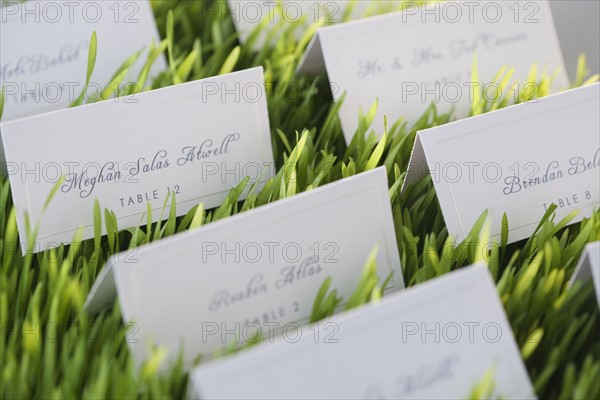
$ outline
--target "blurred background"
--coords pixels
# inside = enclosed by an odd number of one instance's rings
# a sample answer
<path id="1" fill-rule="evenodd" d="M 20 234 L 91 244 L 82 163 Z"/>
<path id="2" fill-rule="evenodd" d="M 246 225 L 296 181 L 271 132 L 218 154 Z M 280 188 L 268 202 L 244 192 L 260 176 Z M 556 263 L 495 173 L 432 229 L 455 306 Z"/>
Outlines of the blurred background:
<path id="1" fill-rule="evenodd" d="M 587 57 L 587 65 L 592 73 L 598 73 L 600 70 L 600 0 L 550 0 L 556 27 L 561 45 L 567 70 L 569 74 L 570 79 L 574 81 L 578 55 L 583 52 Z"/>

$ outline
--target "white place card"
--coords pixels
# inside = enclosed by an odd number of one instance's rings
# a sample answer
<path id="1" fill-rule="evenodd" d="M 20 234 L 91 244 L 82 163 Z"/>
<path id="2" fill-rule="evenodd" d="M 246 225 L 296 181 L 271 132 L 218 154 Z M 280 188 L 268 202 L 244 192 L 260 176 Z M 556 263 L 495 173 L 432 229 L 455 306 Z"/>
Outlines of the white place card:
<path id="1" fill-rule="evenodd" d="M 600 241 L 596 242 L 587 244 L 576 268 L 572 278 L 571 284 L 575 281 L 585 281 L 592 280 L 595 288 L 596 297 L 600 307 Z"/>
<path id="2" fill-rule="evenodd" d="M 22 238 L 26 235 L 24 214 L 28 213 L 33 223 L 41 222 L 35 252 L 72 240 L 75 230 L 84 227 L 83 238 L 93 237 L 93 208 L 96 198 L 102 207 L 114 211 L 121 229 L 145 223 L 148 202 L 152 208 L 154 221 L 158 220 L 166 200 L 174 193 L 177 201 L 177 215 L 183 215 L 202 201 L 207 209 L 220 205 L 230 190 L 247 177 L 253 182 L 263 183 L 272 176 L 273 158 L 262 67 L 187 83 L 107 101 L 6 122 L 0 124 L 12 194 L 17 211 L 18 228 Z M 65 177 L 43 216 L 44 204 L 52 189 Z"/>
<path id="3" fill-rule="evenodd" d="M 379 136 L 383 134 L 383 115 L 393 122 L 403 116 L 410 125 L 420 118 L 429 106 L 434 102 L 440 114 L 454 109 L 460 119 L 469 114 L 472 88 L 485 89 L 487 99 L 495 99 L 499 92 L 498 85 L 489 85 L 503 66 L 514 67 L 515 71 L 512 81 L 525 82 L 533 63 L 538 63 L 540 72 L 545 69 L 551 74 L 560 67 L 553 89 L 566 89 L 569 85 L 548 1 L 515 2 L 501 1 L 464 2 L 450 1 L 418 7 L 414 4 L 403 11 L 341 24 L 320 28 L 308 48 L 299 68 L 301 74 L 319 74 L 326 72 L 332 87 L 336 88 L 333 97 L 337 102 L 346 91 L 346 96 L 339 113 L 347 143 L 351 140 L 358 126 L 359 107 L 367 111 L 378 98 L 378 115 L 371 127 Z M 473 82 L 471 73 L 475 52 L 478 60 L 479 82 Z M 536 87 L 526 88 L 522 82 L 520 87 L 534 93 Z"/>
<path id="4" fill-rule="evenodd" d="M 427 173 L 431 175 L 449 233 L 459 240 L 464 239 L 477 219 L 487 209 L 491 220 L 491 232 L 494 237 L 500 236 L 503 212 L 507 215 L 509 227 L 509 243 L 530 237 L 544 214 L 553 203 L 557 205 L 556 216 L 557 221 L 576 210 L 580 211 L 572 224 L 590 215 L 600 207 L 600 122 L 598 118 L 600 103 L 600 84 L 593 84 L 546 97 L 534 102 L 524 103 L 489 113 L 418 132 L 403 190 Z"/>
<path id="5" fill-rule="evenodd" d="M 373 249 L 378 245 L 377 266 L 382 280 L 392 274 L 386 290 L 395 291 L 404 288 L 389 198 L 386 171 L 383 167 L 213 223 L 194 231 L 184 233 L 118 256 L 105 267 L 91 291 L 85 306 L 89 312 L 99 311 L 118 296 L 123 319 L 136 325 L 136 342 L 128 343 L 134 357 L 139 363 L 148 356 L 149 341 L 169 349 L 169 360 L 174 360 L 183 344 L 186 367 L 199 355 L 209 358 L 217 351 L 232 344 L 240 345 L 253 338 L 256 333 L 267 340 L 307 322 L 318 291 L 327 277 L 331 277 L 339 295 L 347 299 L 356 288 L 366 262 Z"/>
<path id="6" fill-rule="evenodd" d="M 274 1 L 228 0 L 227 4 L 223 3 L 216 3 L 208 7 L 211 10 L 206 13 L 217 13 L 219 7 L 228 7 L 228 12 L 232 17 L 237 29 L 240 40 L 243 44 L 247 41 L 251 33 L 262 23 L 266 20 L 267 27 L 255 43 L 255 48 L 260 49 L 264 44 L 268 34 L 282 24 L 290 25 L 295 24 L 300 26 L 296 31 L 297 39 L 301 38 L 311 24 L 319 22 L 328 25 L 342 22 L 345 18 L 354 19 L 363 17 L 367 14 L 378 13 L 397 9 L 403 1 L 399 0 L 373 1 L 351 0 L 332 1 L 328 0 L 286 0 Z"/>
<path id="7" fill-rule="evenodd" d="M 273 399 L 431 399 L 466 398 L 488 371 L 492 372 L 495 385 L 493 398 L 518 399 L 536 398 L 492 279 L 485 264 L 466 268 L 383 299 L 380 303 L 368 305 L 333 317 L 280 339 L 274 343 L 260 344 L 239 354 L 201 365 L 192 371 L 190 377 L 192 397 L 202 399 L 235 399 L 250 398 Z"/>
<path id="8" fill-rule="evenodd" d="M 5 87 L 6 103 L 2 117 L 4 121 L 65 108 L 78 97 L 84 87 L 88 60 L 89 41 L 94 30 L 97 34 L 97 57 L 89 89 L 89 95 L 109 84 L 110 80 L 122 63 L 137 52 L 148 48 L 154 40 L 157 45 L 160 40 L 149 0 L 108 1 L 84 0 L 77 1 L 1 0 L 0 7 L 0 85 Z M 135 82 L 146 59 L 145 51 L 131 70 L 128 82 Z M 165 57 L 161 55 L 155 62 L 149 74 L 150 78 L 166 68 Z"/>

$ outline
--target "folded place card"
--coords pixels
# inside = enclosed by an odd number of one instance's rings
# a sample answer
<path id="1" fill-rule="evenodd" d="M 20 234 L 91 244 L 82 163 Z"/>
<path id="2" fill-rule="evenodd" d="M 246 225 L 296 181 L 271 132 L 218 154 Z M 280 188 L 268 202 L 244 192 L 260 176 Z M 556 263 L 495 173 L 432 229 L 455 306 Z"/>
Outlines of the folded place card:
<path id="1" fill-rule="evenodd" d="M 478 88 L 491 101 L 502 91 L 498 84 L 490 84 L 503 66 L 515 67 L 514 80 L 522 82 L 527 78 L 530 68 L 534 63 L 551 73 L 560 68 L 553 85 L 555 89 L 564 89 L 569 85 L 548 1 L 515 2 L 501 1 L 470 2 L 452 1 L 418 7 L 413 3 L 403 12 L 398 12 L 333 26 L 320 28 L 308 48 L 299 68 L 299 73 L 314 74 L 327 73 L 331 86 L 336 88 L 333 95 L 336 101 L 346 92 L 346 96 L 339 113 L 346 141 L 351 140 L 358 126 L 358 111 L 361 106 L 366 112 L 378 98 L 378 116 L 372 126 L 379 135 L 383 134 L 383 114 L 393 121 L 403 117 L 409 123 L 414 123 L 426 110 L 430 104 L 435 103 L 440 113 L 454 109 L 458 117 L 466 117 L 469 111 L 473 89 Z M 475 54 L 478 62 L 479 82 L 473 82 L 471 70 Z M 533 94 L 536 89 L 535 85 L 516 84 L 509 88 L 522 88 Z"/>
<path id="2" fill-rule="evenodd" d="M 296 31 L 298 40 L 312 23 L 321 22 L 328 25 L 341 22 L 345 17 L 350 19 L 363 17 L 368 13 L 378 13 L 399 8 L 402 0 L 387 0 L 383 2 L 372 2 L 360 0 L 343 0 L 339 1 L 323 0 L 308 1 L 304 0 L 255 1 L 243 0 L 228 0 L 228 12 L 232 17 L 237 29 L 241 42 L 245 43 L 253 31 L 265 20 L 269 28 L 262 31 L 254 45 L 257 49 L 261 48 L 264 44 L 269 32 L 284 24 L 289 26 L 293 24 L 301 24 Z M 207 14 L 219 12 L 218 7 L 227 6 L 223 3 L 216 3 L 208 6 Z"/>
<path id="3" fill-rule="evenodd" d="M 230 190 L 248 176 L 252 182 L 263 183 L 272 176 L 273 160 L 262 67 L 222 76 L 201 80 L 107 101 L 6 122 L 0 124 L 12 194 L 17 213 L 17 225 L 22 238 L 26 236 L 25 212 L 34 223 L 41 222 L 34 251 L 40 251 L 71 240 L 78 227 L 84 227 L 83 238 L 93 237 L 93 207 L 96 198 L 102 207 L 114 211 L 121 229 L 145 223 L 148 203 L 152 209 L 154 222 L 160 218 L 161 209 L 172 193 L 176 195 L 178 215 L 183 215 L 202 201 L 207 209 L 220 205 Z M 57 183 L 59 189 L 43 214 L 44 203 Z"/>
<path id="4" fill-rule="evenodd" d="M 240 399 L 245 398 L 278 399 L 431 399 L 466 398 L 487 373 L 491 373 L 495 385 L 493 398 L 517 399 L 536 398 L 487 266 L 478 264 L 385 298 L 380 302 L 341 314 L 279 339 L 274 343 L 261 344 L 242 353 L 201 365 L 192 371 L 190 377 L 192 397 L 202 399 Z"/>
<path id="5" fill-rule="evenodd" d="M 135 53 L 149 47 L 153 40 L 157 45 L 160 40 L 149 0 L 139 0 L 123 2 L 83 0 L 78 1 L 2 0 L 0 6 L 0 86 L 4 86 L 6 103 L 2 120 L 8 120 L 65 108 L 78 97 L 84 87 L 88 60 L 89 42 L 93 31 L 97 32 L 97 54 L 94 71 L 91 79 L 89 95 L 109 84 L 110 80 L 122 63 Z M 147 57 L 143 54 L 132 68 L 129 77 L 134 83 Z M 150 72 L 150 77 L 167 68 L 164 56 L 159 56 Z"/>
<path id="6" fill-rule="evenodd" d="M 477 219 L 487 209 L 491 218 L 491 233 L 497 238 L 501 232 L 502 215 L 506 213 L 510 230 L 508 240 L 512 242 L 527 238 L 533 234 L 541 218 L 552 204 L 557 204 L 556 218 L 561 219 L 575 210 L 580 211 L 572 223 L 589 216 L 600 207 L 600 122 L 598 118 L 600 103 L 600 84 L 594 84 L 543 98 L 538 101 L 511 106 L 497 111 L 418 132 L 403 189 L 416 182 L 427 172 L 431 175 L 449 233 L 459 239 L 464 239 Z"/>
<path id="7" fill-rule="evenodd" d="M 377 246 L 377 263 L 382 279 L 391 275 L 387 290 L 394 291 L 404 288 L 389 198 L 386 171 L 383 167 L 258 208 L 117 256 L 109 261 L 91 291 L 85 306 L 89 312 L 98 311 L 111 302 L 117 293 L 124 321 L 136 324 L 135 342 L 130 340 L 130 349 L 136 361 L 141 362 L 147 356 L 150 342 L 169 348 L 169 360 L 175 360 L 182 345 L 187 367 L 199 355 L 210 358 L 213 353 L 231 345 L 240 345 L 257 337 L 269 340 L 307 322 L 318 291 L 325 279 L 330 276 L 340 295 L 347 299 L 357 285 L 365 264 L 371 252 Z"/>
<path id="8" fill-rule="evenodd" d="M 595 288 L 596 297 L 600 307 L 600 241 L 587 244 L 573 275 L 571 284 L 575 281 L 585 281 L 592 280 Z"/>

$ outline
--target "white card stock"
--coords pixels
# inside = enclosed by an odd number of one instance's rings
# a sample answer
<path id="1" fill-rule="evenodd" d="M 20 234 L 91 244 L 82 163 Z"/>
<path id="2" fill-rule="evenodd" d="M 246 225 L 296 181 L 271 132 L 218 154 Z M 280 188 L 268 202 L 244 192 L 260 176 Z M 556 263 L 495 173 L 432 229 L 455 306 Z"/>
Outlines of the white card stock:
<path id="1" fill-rule="evenodd" d="M 35 252 L 72 240 L 77 227 L 84 227 L 83 238 L 93 237 L 93 208 L 96 198 L 102 207 L 114 211 L 120 228 L 136 226 L 145 221 L 148 202 L 152 208 L 154 221 L 158 220 L 163 206 L 171 193 L 175 193 L 178 215 L 182 215 L 202 201 L 207 209 L 220 205 L 230 190 L 249 175 L 251 182 L 263 183 L 272 176 L 273 160 L 262 67 L 192 82 L 107 101 L 6 122 L 0 124 L 12 194 L 17 211 L 17 222 L 22 239 L 26 235 L 24 214 L 28 213 L 33 223 L 41 222 Z M 62 176 L 63 180 L 43 216 L 42 211 L 47 198 Z"/>
<path id="2" fill-rule="evenodd" d="M 385 298 L 380 302 L 341 314 L 308 327 L 304 327 L 272 343 L 261 344 L 242 353 L 201 365 L 191 372 L 191 390 L 194 397 L 204 399 L 235 399 L 250 398 L 273 399 L 433 399 L 468 398 L 472 390 L 483 378 L 487 371 L 492 371 L 495 385 L 493 398 L 519 399 L 536 398 L 492 279 L 485 264 L 464 269 Z"/>
<path id="3" fill-rule="evenodd" d="M 596 297 L 600 307 L 600 241 L 591 243 L 586 246 L 573 275 L 572 281 L 583 281 L 592 280 L 595 288 Z"/>
<path id="4" fill-rule="evenodd" d="M 0 7 L 0 85 L 4 85 L 6 102 L 2 119 L 9 120 L 65 108 L 78 97 L 84 87 L 88 60 L 89 41 L 94 30 L 97 34 L 97 57 L 89 88 L 89 95 L 109 84 L 111 78 L 124 61 L 137 52 L 149 47 L 153 41 L 157 44 L 160 40 L 150 2 L 146 0 L 124 1 L 102 1 L 84 0 L 76 1 L 2 0 Z M 129 81 L 135 82 L 148 53 L 143 53 L 130 72 Z M 150 72 L 150 77 L 167 68 L 164 56 L 159 56 Z"/>
<path id="5" fill-rule="evenodd" d="M 370 253 L 378 245 L 377 264 L 382 280 L 392 274 L 387 290 L 394 291 L 404 287 L 390 205 L 385 167 L 355 176 L 279 201 L 118 256 L 110 261 L 98 278 L 87 300 L 86 309 L 91 312 L 99 310 L 118 296 L 124 321 L 133 323 L 137 326 L 135 343 L 130 342 L 130 350 L 139 363 L 148 356 L 148 346 L 151 341 L 169 350 L 169 360 L 174 360 L 183 344 L 186 367 L 199 355 L 210 358 L 216 351 L 232 345 L 242 345 L 257 333 L 271 338 L 308 321 L 317 292 L 326 278 L 331 277 L 339 295 L 347 298 L 355 289 Z"/>
<path id="6" fill-rule="evenodd" d="M 581 210 L 573 223 L 590 216 L 600 205 L 600 122 L 598 118 L 600 103 L 600 84 L 594 84 L 543 98 L 538 101 L 520 104 L 486 114 L 418 132 L 403 190 L 430 172 L 449 233 L 463 240 L 477 219 L 487 209 L 491 218 L 491 232 L 494 237 L 500 235 L 503 212 L 507 214 L 509 226 L 509 243 L 530 237 L 544 214 L 553 203 L 557 205 L 556 215 L 557 221 L 576 210 Z"/>
<path id="7" fill-rule="evenodd" d="M 341 22 L 346 18 L 353 19 L 397 9 L 403 1 L 395 0 L 378 1 L 346 0 L 339 1 L 319 0 L 310 1 L 302 0 L 282 0 L 278 1 L 264 0 L 227 0 L 228 12 L 232 17 L 237 29 L 241 42 L 245 43 L 253 31 L 262 23 L 266 23 L 267 28 L 263 30 L 255 43 L 256 49 L 261 48 L 264 44 L 269 32 L 275 31 L 279 27 L 297 25 L 295 33 L 298 39 L 303 35 L 311 24 L 318 22 L 328 25 Z M 225 3 L 216 3 L 207 7 L 207 14 L 221 11 L 217 8 L 226 6 Z"/>
<path id="8" fill-rule="evenodd" d="M 352 22 L 320 28 L 308 48 L 298 71 L 303 74 L 320 74 L 326 72 L 334 92 L 334 99 L 339 100 L 343 94 L 347 94 L 339 113 L 346 141 L 351 140 L 358 126 L 359 107 L 367 111 L 378 98 L 378 115 L 371 126 L 379 135 L 383 135 L 383 115 L 393 122 L 402 117 L 410 124 L 414 123 L 431 104 L 435 103 L 440 114 L 453 108 L 460 119 L 469 113 L 473 88 L 483 89 L 488 100 L 495 99 L 499 92 L 498 85 L 489 85 L 503 66 L 514 67 L 515 72 L 511 81 L 523 82 L 527 78 L 531 65 L 537 62 L 540 72 L 545 69 L 551 74 L 560 67 L 553 89 L 565 89 L 569 85 L 549 6 L 546 1 L 519 2 L 500 1 L 466 2 L 449 1 L 418 7 L 414 3 L 403 12 L 397 12 Z M 477 54 L 479 81 L 473 83 L 471 72 L 475 53 Z"/>

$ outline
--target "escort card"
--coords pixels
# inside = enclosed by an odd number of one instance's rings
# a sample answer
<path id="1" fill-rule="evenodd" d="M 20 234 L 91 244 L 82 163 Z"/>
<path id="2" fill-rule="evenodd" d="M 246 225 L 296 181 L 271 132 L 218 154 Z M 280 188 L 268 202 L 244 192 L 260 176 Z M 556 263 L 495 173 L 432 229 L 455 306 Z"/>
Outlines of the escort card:
<path id="1" fill-rule="evenodd" d="M 299 72 L 312 75 L 326 72 L 332 87 L 337 88 L 332 95 L 337 102 L 346 91 L 346 97 L 338 113 L 347 142 L 351 140 L 358 126 L 359 107 L 367 111 L 378 98 L 378 116 L 371 126 L 379 135 L 383 135 L 383 115 L 393 122 L 403 116 L 410 125 L 420 118 L 429 106 L 434 102 L 440 114 L 454 109 L 459 118 L 466 117 L 470 111 L 472 89 L 485 90 L 486 99 L 493 100 L 501 91 L 497 85 L 489 85 L 503 66 L 514 67 L 515 73 L 511 81 L 525 82 L 532 64 L 538 63 L 540 71 L 547 70 L 550 74 L 560 67 L 553 88 L 566 89 L 569 85 L 548 2 L 464 2 L 450 1 L 419 7 L 412 3 L 404 12 L 397 12 L 343 24 L 320 28 L 310 44 L 300 65 Z M 480 84 L 472 81 L 471 68 L 476 53 Z M 519 82 L 512 87 L 518 88 Z"/>
<path id="2" fill-rule="evenodd" d="M 492 235 L 498 237 L 501 232 L 502 215 L 506 213 L 510 230 L 508 240 L 513 242 L 530 237 L 544 214 L 553 203 L 557 205 L 556 221 L 576 210 L 580 211 L 573 223 L 590 216 L 600 205 L 600 123 L 598 119 L 598 110 L 600 106 L 600 84 L 594 84 L 543 98 L 538 101 L 520 104 L 482 115 L 418 132 L 403 189 L 419 180 L 426 173 L 430 172 L 449 233 L 458 239 L 464 239 L 475 222 L 485 210 L 489 211 Z"/>
<path id="3" fill-rule="evenodd" d="M 134 358 L 139 362 L 146 358 L 149 342 L 169 348 L 169 361 L 175 360 L 182 344 L 187 367 L 199 354 L 209 359 L 216 351 L 232 345 L 241 345 L 257 336 L 269 340 L 307 322 L 318 291 L 327 277 L 331 277 L 340 295 L 347 299 L 356 288 L 366 262 L 373 249 L 378 245 L 377 264 L 381 279 L 392 276 L 386 290 L 395 291 L 404 287 L 390 205 L 385 167 L 377 169 L 228 218 L 116 257 L 102 271 L 90 293 L 85 308 L 92 313 L 111 303 L 117 293 L 124 321 L 132 321 L 136 327 L 135 343 L 129 343 Z"/>
<path id="4" fill-rule="evenodd" d="M 383 2 L 370 2 L 358 0 L 347 0 L 337 1 L 325 0 L 303 1 L 293 0 L 267 1 L 228 0 L 228 3 L 216 3 L 208 7 L 207 13 L 216 13 L 221 6 L 228 6 L 228 11 L 235 23 L 241 43 L 245 43 L 249 38 L 252 32 L 262 23 L 266 22 L 267 26 L 261 33 L 261 35 L 255 43 L 255 48 L 260 49 L 264 44 L 269 32 L 284 24 L 290 25 L 295 24 L 300 26 L 296 31 L 297 40 L 301 38 L 312 23 L 321 22 L 328 25 L 341 22 L 346 18 L 353 19 L 363 17 L 368 14 L 377 14 L 400 8 L 401 0 L 387 0 Z"/>
<path id="5" fill-rule="evenodd" d="M 193 397 L 204 399 L 236 399 L 240 398 L 289 399 L 325 398 L 330 399 L 428 399 L 466 398 L 488 371 L 492 371 L 495 388 L 491 398 L 521 399 L 536 398 L 492 279 L 485 264 L 466 268 L 383 299 L 380 303 L 365 306 L 303 328 L 272 343 L 261 344 L 239 354 L 201 365 L 192 371 L 190 378 Z"/>
<path id="6" fill-rule="evenodd" d="M 272 176 L 273 160 L 262 67 L 217 77 L 201 80 L 116 99 L 8 122 L 0 124 L 14 203 L 17 209 L 17 225 L 22 238 L 26 236 L 24 215 L 27 211 L 33 223 L 41 222 L 34 251 L 40 251 L 71 240 L 78 227 L 84 227 L 83 239 L 93 237 L 93 208 L 95 199 L 99 200 L 100 206 L 115 211 L 120 229 L 145 223 L 148 203 L 152 209 L 154 221 L 158 220 L 165 203 L 174 192 L 177 202 L 177 215 L 183 215 L 202 201 L 207 209 L 220 205 L 230 190 L 247 177 L 261 185 Z M 64 176 L 55 195 L 43 215 L 44 203 L 53 189 Z"/>
<path id="7" fill-rule="evenodd" d="M 2 0 L 0 6 L 0 86 L 5 85 L 6 101 L 2 120 L 8 120 L 65 108 L 78 97 L 84 87 L 88 60 L 89 41 L 94 30 L 97 34 L 97 55 L 94 71 L 91 79 L 89 95 L 109 84 L 111 78 L 124 61 L 137 52 L 149 47 L 152 42 L 161 42 L 149 0 L 121 1 L 96 1 L 88 0 L 74 1 Z M 129 77 L 134 83 L 147 57 L 145 52 L 132 68 Z M 164 56 L 159 56 L 150 72 L 150 77 L 167 68 Z"/>
<path id="8" fill-rule="evenodd" d="M 576 267 L 571 283 L 571 284 L 575 281 L 585 281 L 592 280 L 595 288 L 596 297 L 600 307 L 600 241 L 587 244 L 579 262 Z"/>

